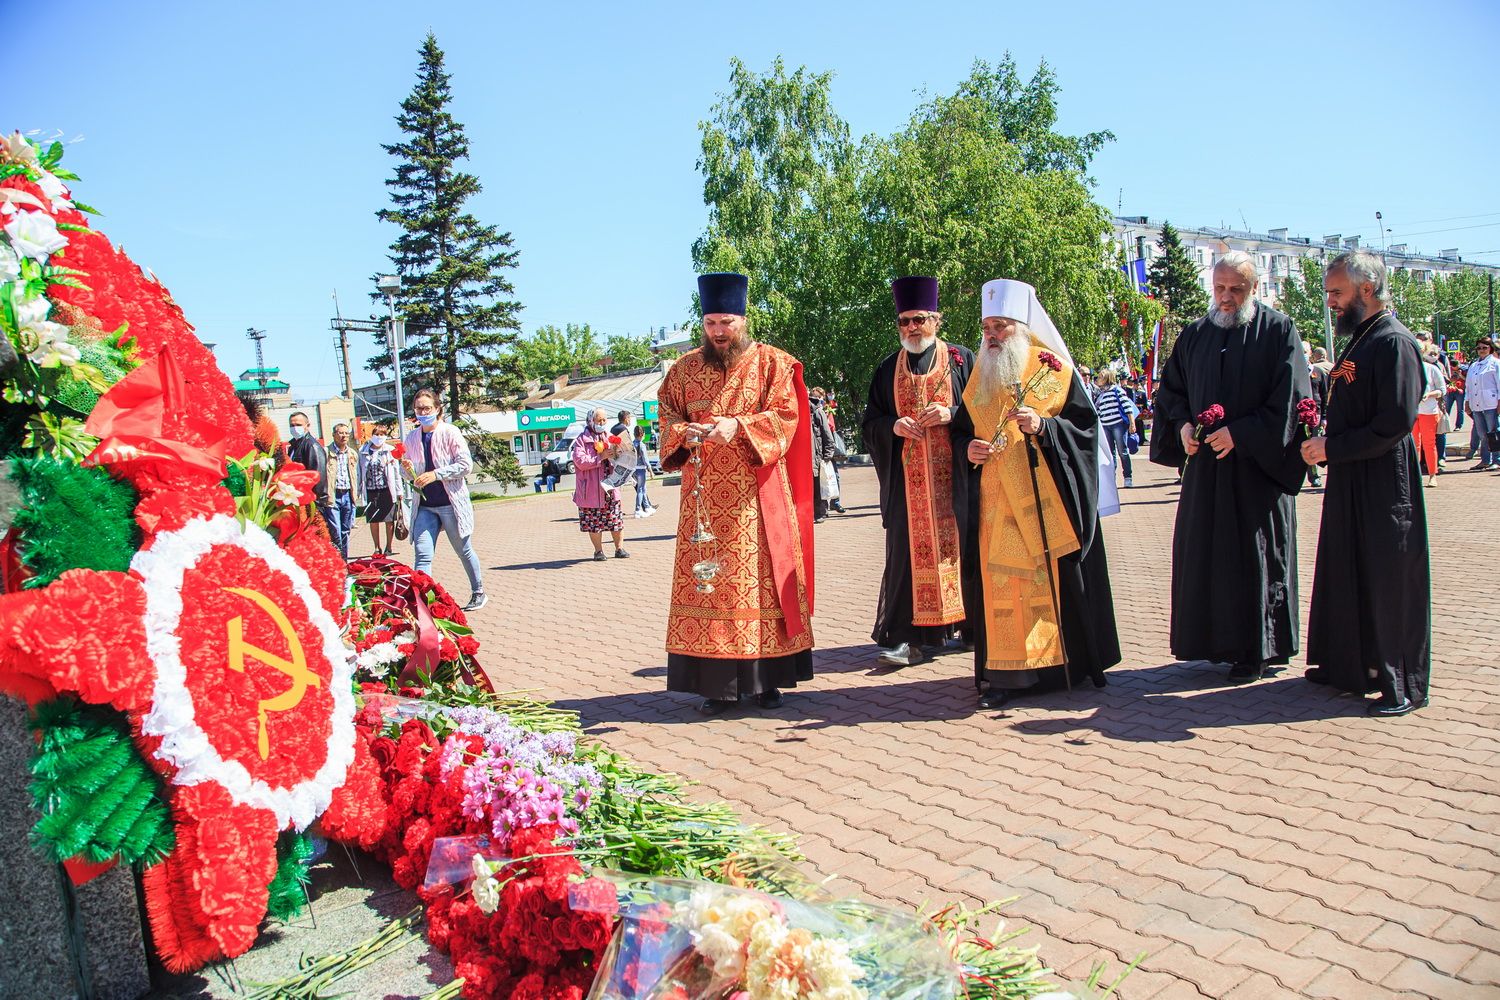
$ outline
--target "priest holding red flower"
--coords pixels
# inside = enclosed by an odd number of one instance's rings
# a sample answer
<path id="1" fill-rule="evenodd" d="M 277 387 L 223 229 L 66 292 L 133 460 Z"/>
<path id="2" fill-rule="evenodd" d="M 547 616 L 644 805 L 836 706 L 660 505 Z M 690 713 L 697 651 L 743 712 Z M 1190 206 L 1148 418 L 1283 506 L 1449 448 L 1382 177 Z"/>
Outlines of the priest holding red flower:
<path id="1" fill-rule="evenodd" d="M 1307 469 L 1298 450 L 1302 437 L 1296 404 L 1312 395 L 1307 362 L 1292 319 L 1252 298 L 1258 277 L 1252 257 L 1234 251 L 1219 259 L 1213 271 L 1213 303 L 1208 314 L 1184 328 L 1167 362 L 1156 400 L 1156 425 L 1151 436 L 1151 460 L 1183 471 L 1173 544 L 1171 651 L 1176 658 L 1229 664 L 1232 684 L 1258 680 L 1268 664 L 1285 664 L 1299 650 L 1295 502 Z"/>
<path id="2" fill-rule="evenodd" d="M 953 426 L 953 442 L 981 472 L 977 510 L 980 593 L 970 604 L 980 612 L 968 619 L 974 631 L 976 685 L 988 683 L 979 706 L 997 709 L 1022 690 L 1061 687 L 1088 676 L 1103 687 L 1105 669 L 1120 661 L 1120 652 L 1100 516 L 1118 510 L 1108 449 L 1101 452 L 1102 429 L 1086 385 L 1077 375 L 1066 346 L 1029 283 L 1005 279 L 985 283 L 982 292 L 983 341 Z"/>

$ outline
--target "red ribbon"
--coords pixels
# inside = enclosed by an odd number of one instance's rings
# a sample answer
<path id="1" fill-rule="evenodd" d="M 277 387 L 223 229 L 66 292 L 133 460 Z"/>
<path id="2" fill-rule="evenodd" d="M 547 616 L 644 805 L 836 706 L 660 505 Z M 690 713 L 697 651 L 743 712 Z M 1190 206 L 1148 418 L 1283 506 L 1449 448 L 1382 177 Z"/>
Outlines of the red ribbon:
<path id="1" fill-rule="evenodd" d="M 163 348 L 155 357 L 128 374 L 99 399 L 85 424 L 85 431 L 101 441 L 85 460 L 84 465 L 112 465 L 139 486 L 154 488 L 170 487 L 184 477 L 218 482 L 226 475 L 224 431 L 211 423 L 187 415 L 186 384 L 168 348 Z M 209 444 L 205 447 L 168 437 L 165 427 L 169 418 Z"/>

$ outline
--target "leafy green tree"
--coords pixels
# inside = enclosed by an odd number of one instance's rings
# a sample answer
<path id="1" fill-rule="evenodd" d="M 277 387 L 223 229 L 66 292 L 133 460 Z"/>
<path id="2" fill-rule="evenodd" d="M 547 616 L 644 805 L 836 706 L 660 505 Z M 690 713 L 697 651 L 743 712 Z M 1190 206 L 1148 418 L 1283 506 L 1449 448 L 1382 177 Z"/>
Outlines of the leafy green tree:
<path id="1" fill-rule="evenodd" d="M 651 339 L 649 335 L 636 335 L 623 334 L 609 336 L 605 352 L 610 362 L 610 369 L 620 371 L 650 367 L 656 363 L 656 358 L 651 349 Z"/>
<path id="2" fill-rule="evenodd" d="M 876 222 L 868 239 L 872 251 L 899 272 L 937 275 L 942 285 L 946 335 L 952 342 L 978 344 L 983 283 L 999 276 L 1031 282 L 1079 362 L 1093 365 L 1120 356 L 1120 306 L 1146 316 L 1151 310 L 1143 296 L 1131 289 L 1107 243 L 1109 214 L 1091 198 L 1084 170 L 1095 149 L 1111 137 L 1106 131 L 1075 138 L 1055 132 L 1057 82 L 1045 63 L 1023 84 L 1009 56 L 994 66 L 979 60 L 953 95 L 930 98 L 916 109 L 906 127 L 888 140 L 869 146 L 870 167 L 863 190 L 866 214 Z M 895 346 L 889 295 L 882 282 L 874 307 L 887 334 L 881 355 Z"/>
<path id="3" fill-rule="evenodd" d="M 1436 303 L 1435 292 L 1441 282 L 1420 278 L 1405 268 L 1389 273 L 1389 282 L 1392 299 L 1391 305 L 1399 319 L 1414 332 L 1431 331 L 1433 327 L 1433 316 Z"/>
<path id="4" fill-rule="evenodd" d="M 1152 295 L 1167 309 L 1163 330 L 1164 351 L 1167 343 L 1174 342 L 1178 333 L 1187 325 L 1205 314 L 1209 305 L 1209 298 L 1202 285 L 1197 265 L 1190 259 L 1177 231 L 1169 222 L 1164 222 L 1156 245 L 1160 253 L 1151 263 L 1148 274 L 1148 280 Z"/>
<path id="5" fill-rule="evenodd" d="M 1479 271 L 1463 270 L 1452 274 L 1435 276 L 1432 281 L 1433 303 L 1433 328 L 1437 338 L 1445 342 L 1455 339 L 1460 341 L 1467 356 L 1472 358 L 1475 344 L 1478 338 L 1491 332 L 1489 325 L 1489 281 L 1487 275 Z"/>
<path id="6" fill-rule="evenodd" d="M 1090 198 L 1084 168 L 1108 132 L 1072 138 L 1055 132 L 1057 82 L 1045 64 L 1023 83 L 1009 57 L 995 67 L 979 61 L 955 94 L 925 101 L 898 134 L 851 143 L 848 126 L 831 105 L 831 76 L 801 69 L 789 74 L 779 59 L 766 74 L 754 74 L 736 59 L 731 66 L 730 87 L 700 126 L 708 227 L 692 249 L 698 270 L 739 270 L 751 276 L 751 325 L 759 338 L 783 347 L 804 362 L 809 381 L 834 388 L 858 410 L 877 362 L 898 346 L 888 282 L 901 274 L 934 273 L 944 285 L 945 337 L 973 345 L 978 339 L 980 285 L 991 277 L 1010 276 L 1033 282 L 1081 362 L 1119 354 L 1118 303 L 1151 309 L 1126 283 L 1107 252 L 1108 214 Z"/>
<path id="7" fill-rule="evenodd" d="M 1297 258 L 1297 273 L 1290 274 L 1282 282 L 1277 307 L 1292 319 L 1302 339 L 1313 345 L 1328 347 L 1324 335 L 1324 313 L 1323 268 L 1318 260 L 1306 256 Z"/>
<path id="8" fill-rule="evenodd" d="M 403 281 L 397 307 L 409 322 L 402 363 L 407 382 L 442 387 L 451 419 L 480 401 L 497 402 L 515 395 L 522 383 L 514 355 L 504 350 L 517 339 L 519 305 L 507 272 L 518 264 L 510 234 L 481 222 L 463 206 L 482 190 L 478 177 L 457 168 L 470 152 L 464 128 L 450 113 L 450 78 L 435 36 L 429 32 L 422 45 L 417 81 L 396 119 L 404 139 L 382 147 L 397 160 L 393 177 L 385 182 L 391 193 L 391 206 L 376 213 L 380 219 L 397 225 L 402 232 L 391 245 L 389 258 Z M 372 371 L 392 364 L 382 337 L 376 337 L 382 352 L 368 363 Z"/>
<path id="9" fill-rule="evenodd" d="M 528 336 L 520 338 L 513 347 L 513 354 L 525 379 L 533 379 L 548 382 L 563 374 L 576 371 L 580 374 L 592 374 L 605 352 L 605 348 L 589 324 L 568 324 L 563 328 L 545 324 Z"/>

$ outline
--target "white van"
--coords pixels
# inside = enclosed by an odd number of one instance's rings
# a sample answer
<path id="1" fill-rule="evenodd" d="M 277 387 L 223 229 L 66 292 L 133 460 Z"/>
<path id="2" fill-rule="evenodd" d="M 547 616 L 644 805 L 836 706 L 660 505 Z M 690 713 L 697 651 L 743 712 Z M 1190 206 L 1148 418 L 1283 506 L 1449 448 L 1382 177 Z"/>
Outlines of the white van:
<path id="1" fill-rule="evenodd" d="M 571 454 L 573 444 L 585 428 L 585 421 L 576 421 L 567 427 L 559 441 L 544 456 L 544 460 L 551 460 L 557 464 L 564 474 L 570 474 L 574 472 Z"/>

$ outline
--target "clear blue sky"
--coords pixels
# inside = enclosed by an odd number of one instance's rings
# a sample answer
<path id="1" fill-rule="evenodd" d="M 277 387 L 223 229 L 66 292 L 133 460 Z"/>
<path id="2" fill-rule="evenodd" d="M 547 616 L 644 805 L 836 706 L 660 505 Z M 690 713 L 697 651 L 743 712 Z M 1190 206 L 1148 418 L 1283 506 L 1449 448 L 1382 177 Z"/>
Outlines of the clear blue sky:
<path id="1" fill-rule="evenodd" d="M 527 332 L 545 323 L 588 322 L 607 332 L 635 332 L 684 320 L 693 285 L 689 248 L 706 219 L 696 165 L 699 123 L 725 84 L 732 55 L 761 70 L 779 53 L 790 65 L 835 71 L 834 104 L 857 135 L 898 129 L 923 91 L 948 92 L 977 57 L 998 58 L 1008 49 L 1027 72 L 1045 57 L 1061 79 L 1062 128 L 1074 132 L 1110 128 L 1118 137 L 1094 162 L 1098 199 L 1109 208 L 1194 225 L 1289 226 L 1294 234 L 1378 236 L 1373 213 L 1383 211 L 1394 241 L 1431 251 L 1452 246 L 1500 263 L 1500 150 L 1494 44 L 1500 36 L 1500 5 L 1488 0 L 1345 3 L 1000 3 L 531 3 L 317 0 L 222 3 L 5 0 L 8 51 L 28 54 L 8 82 L 4 128 L 40 129 L 76 138 L 64 161 L 83 177 L 76 194 L 106 213 L 96 224 L 164 280 L 231 375 L 254 362 L 246 327 L 267 329 L 266 356 L 307 399 L 340 392 L 330 320 L 336 288 L 346 314 L 367 315 L 370 283 L 395 232 L 375 219 L 393 163 L 379 145 L 397 139 L 393 118 L 414 80 L 419 43 L 430 27 L 446 52 L 458 119 L 468 127 L 474 171 L 486 187 L 472 207 L 481 219 L 511 231 L 522 257 L 514 278 Z M 356 385 L 370 347 L 356 342 Z"/>

